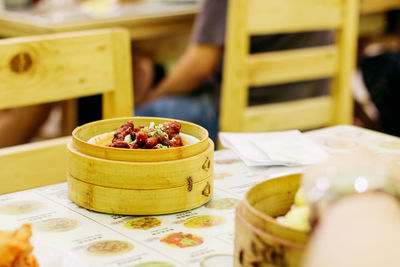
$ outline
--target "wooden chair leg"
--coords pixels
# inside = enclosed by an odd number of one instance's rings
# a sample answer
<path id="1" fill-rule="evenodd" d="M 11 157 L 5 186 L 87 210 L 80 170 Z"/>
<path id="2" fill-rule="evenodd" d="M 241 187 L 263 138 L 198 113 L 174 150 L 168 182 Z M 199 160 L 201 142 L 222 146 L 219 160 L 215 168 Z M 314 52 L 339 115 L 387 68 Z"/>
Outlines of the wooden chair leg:
<path id="1" fill-rule="evenodd" d="M 76 99 L 72 99 L 70 100 L 64 101 L 61 103 L 62 107 L 62 113 L 61 130 L 62 136 L 66 136 L 70 135 L 73 130 L 77 125 L 77 101 Z"/>

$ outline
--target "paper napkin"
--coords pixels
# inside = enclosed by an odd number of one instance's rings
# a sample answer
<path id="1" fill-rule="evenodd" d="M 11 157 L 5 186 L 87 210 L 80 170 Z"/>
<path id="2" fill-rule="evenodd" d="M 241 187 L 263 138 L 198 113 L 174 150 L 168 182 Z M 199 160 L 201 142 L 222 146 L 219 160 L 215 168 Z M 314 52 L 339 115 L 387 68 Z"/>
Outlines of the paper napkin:
<path id="1" fill-rule="evenodd" d="M 227 133 L 223 132 L 218 135 L 223 146 L 227 147 L 234 151 L 248 166 L 267 166 L 282 165 L 286 166 L 305 165 L 323 161 L 328 158 L 328 153 L 326 152 L 306 137 L 299 130 L 293 130 L 289 131 L 254 133 Z"/>

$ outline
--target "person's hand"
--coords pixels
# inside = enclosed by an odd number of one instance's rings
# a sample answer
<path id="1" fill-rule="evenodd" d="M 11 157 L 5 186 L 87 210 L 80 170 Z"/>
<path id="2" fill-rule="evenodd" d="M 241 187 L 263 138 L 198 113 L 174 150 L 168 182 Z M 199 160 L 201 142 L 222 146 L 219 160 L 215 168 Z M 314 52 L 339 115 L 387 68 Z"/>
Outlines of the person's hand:
<path id="1" fill-rule="evenodd" d="M 393 194 L 399 194 L 400 190 L 400 166 L 397 159 L 390 155 L 386 154 L 377 154 L 365 148 L 361 148 L 348 153 L 332 155 L 330 159 L 322 163 L 313 165 L 307 168 L 304 173 L 302 179 L 302 185 L 307 201 L 311 208 L 312 217 L 312 221 L 323 215 L 324 211 L 337 199 L 344 195 L 354 194 L 377 190 L 387 192 Z"/>

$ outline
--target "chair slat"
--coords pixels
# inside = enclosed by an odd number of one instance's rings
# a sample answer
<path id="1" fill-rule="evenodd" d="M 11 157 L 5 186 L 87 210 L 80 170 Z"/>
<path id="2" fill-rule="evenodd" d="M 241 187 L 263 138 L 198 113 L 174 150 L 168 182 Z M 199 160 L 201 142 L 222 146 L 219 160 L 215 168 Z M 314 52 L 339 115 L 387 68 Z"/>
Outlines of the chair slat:
<path id="1" fill-rule="evenodd" d="M 341 27 L 343 22 L 342 15 L 343 17 L 342 0 L 281 0 L 277 1 L 263 0 L 241 0 L 248 1 L 248 32 L 252 35 L 257 35 L 298 32 L 324 30 L 329 29 L 337 29 Z"/>
<path id="2" fill-rule="evenodd" d="M 59 38 L 29 42 L 21 42 L 17 44 L 11 42 L 0 43 L 0 100 L 0 109 L 56 101 L 106 92 L 114 89 L 114 64 L 111 51 L 113 47 L 112 39 L 106 32 L 102 34 L 91 34 L 79 36 L 73 40 L 63 38 L 61 34 Z"/>
<path id="3" fill-rule="evenodd" d="M 378 0 L 380 1 L 374 0 L 360 0 L 360 12 L 364 14 L 375 13 L 381 12 L 385 12 L 389 10 L 400 9 L 400 1 L 396 0 Z"/>
<path id="4" fill-rule="evenodd" d="M 0 149 L 0 168 L 1 172 L 0 179 L 0 195 L 3 194 L 52 184 L 66 181 L 67 159 L 67 143 L 72 139 L 69 137 L 64 137 L 55 139 Z"/>
<path id="5" fill-rule="evenodd" d="M 285 51 L 263 53 L 248 56 L 247 61 L 247 68 L 249 80 L 248 83 L 252 86 L 258 86 L 275 84 L 316 79 L 325 78 L 333 76 L 337 73 L 338 63 L 338 55 L 336 47 L 325 47 L 309 48 Z"/>
<path id="6" fill-rule="evenodd" d="M 321 125 L 330 125 L 332 114 L 332 99 L 327 96 L 318 97 L 272 104 L 255 106 L 246 108 L 244 115 L 246 123 L 246 129 L 250 129 L 255 132 L 262 131 L 276 131 L 281 130 L 310 128 L 317 127 Z"/>
<path id="7" fill-rule="evenodd" d="M 332 95 L 334 106 L 334 112 L 332 118 L 332 124 L 351 124 L 353 121 L 353 100 L 350 79 L 355 68 L 357 45 L 358 21 L 358 13 L 350 11 L 359 10 L 359 0 L 346 0 L 348 12 L 345 13 L 344 19 L 346 27 L 338 34 L 337 43 L 339 51 L 341 51 L 339 59 L 339 71 L 337 76 L 333 83 L 331 95 Z"/>
<path id="8" fill-rule="evenodd" d="M 121 117 L 129 115 L 133 116 L 134 112 L 133 105 L 134 107 L 133 87 L 132 83 L 133 79 L 132 74 L 131 49 L 130 37 L 128 31 L 124 31 L 119 34 L 114 34 L 112 37 L 112 48 L 114 76 L 114 91 L 103 93 L 102 111 L 104 119 L 116 117 Z"/>

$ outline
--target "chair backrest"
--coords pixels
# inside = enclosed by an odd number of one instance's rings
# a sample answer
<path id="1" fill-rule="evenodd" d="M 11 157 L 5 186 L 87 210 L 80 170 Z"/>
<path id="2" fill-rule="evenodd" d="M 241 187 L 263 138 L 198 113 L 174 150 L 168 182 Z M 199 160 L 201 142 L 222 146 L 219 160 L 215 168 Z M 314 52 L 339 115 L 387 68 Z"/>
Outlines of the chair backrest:
<path id="1" fill-rule="evenodd" d="M 133 116 L 133 94 L 130 40 L 129 31 L 122 29 L 105 29 L 100 30 L 6 39 L 0 41 L 0 109 L 4 109 L 51 102 L 98 94 L 102 94 L 103 118 L 109 118 L 121 116 Z M 67 155 L 66 145 L 71 137 L 65 137 L 56 139 L 0 149 L 0 194 L 65 181 L 66 177 Z"/>
<path id="2" fill-rule="evenodd" d="M 225 56 L 220 107 L 220 131 L 234 132 L 249 131 L 269 131 L 291 129 L 307 129 L 336 124 L 349 124 L 352 119 L 352 98 L 350 84 L 350 77 L 355 65 L 355 60 L 358 19 L 358 0 L 281 0 L 277 1 L 255 0 L 229 0 Z M 331 77 L 333 79 L 330 95 L 299 100 L 254 106 L 248 106 L 248 89 L 252 86 L 272 85 L 311 80 Z M 333 31 L 336 37 L 333 45 L 309 48 L 252 54 L 249 53 L 250 41 L 250 36 L 317 31 L 321 30 Z"/>

